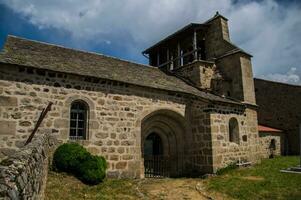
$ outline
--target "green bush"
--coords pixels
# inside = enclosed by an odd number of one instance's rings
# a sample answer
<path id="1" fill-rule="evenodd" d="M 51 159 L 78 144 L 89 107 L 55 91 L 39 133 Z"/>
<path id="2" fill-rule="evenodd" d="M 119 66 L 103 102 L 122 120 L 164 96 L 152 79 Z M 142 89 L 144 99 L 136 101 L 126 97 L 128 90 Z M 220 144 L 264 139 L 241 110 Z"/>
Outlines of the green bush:
<path id="1" fill-rule="evenodd" d="M 91 155 L 89 158 L 82 163 L 81 164 L 79 168 L 80 172 L 80 176 L 79 178 L 84 182 L 90 184 L 96 184 L 102 181 L 105 177 L 105 173 L 107 166 L 106 162 L 104 158 L 99 156 L 95 156 Z"/>
<path id="2" fill-rule="evenodd" d="M 60 171 L 68 172 L 71 173 L 75 173 L 78 171 L 79 165 L 87 159 L 90 155 L 90 153 L 84 148 L 80 145 L 76 143 L 65 143 L 57 148 L 54 154 L 53 159 L 54 168 Z"/>
<path id="3" fill-rule="evenodd" d="M 76 143 L 66 143 L 57 148 L 54 154 L 53 159 L 53 167 L 59 171 L 67 172 L 72 174 L 84 182 L 90 184 L 96 184 L 102 181 L 105 177 L 105 173 L 107 166 L 105 159 L 103 157 L 91 155 L 85 148 L 80 145 Z"/>

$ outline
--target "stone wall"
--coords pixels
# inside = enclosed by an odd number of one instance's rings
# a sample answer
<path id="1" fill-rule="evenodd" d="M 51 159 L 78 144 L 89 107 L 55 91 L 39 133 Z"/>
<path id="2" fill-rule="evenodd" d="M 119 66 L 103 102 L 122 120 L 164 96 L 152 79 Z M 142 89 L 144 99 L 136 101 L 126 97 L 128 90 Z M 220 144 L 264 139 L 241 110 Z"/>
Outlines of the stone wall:
<path id="1" fill-rule="evenodd" d="M 11 99 L 18 104 L 9 104 L 5 107 L 0 107 L 0 121 L 4 123 L 9 122 L 13 123 L 16 131 L 8 133 L 1 132 L 0 136 L 0 140 L 5 142 L 0 143 L 1 150 L 16 149 L 20 146 L 22 146 L 24 141 L 33 129 L 42 109 L 46 107 L 49 101 L 53 102 L 52 109 L 47 115 L 41 126 L 40 130 L 49 129 L 58 134 L 58 139 L 67 142 L 69 139 L 69 125 L 70 105 L 75 100 L 84 100 L 89 106 L 88 132 L 89 134 L 87 140 L 78 141 L 83 145 L 92 153 L 102 155 L 107 159 L 109 165 L 108 174 L 109 177 L 139 177 L 144 175 L 141 166 L 141 121 L 149 114 L 157 110 L 169 110 L 181 114 L 185 119 L 186 115 L 185 111 L 187 98 L 180 94 L 172 92 L 163 91 L 126 84 L 119 82 L 89 78 L 88 77 L 57 73 L 13 66 L 2 66 L 0 73 L 0 98 Z"/>
<path id="2" fill-rule="evenodd" d="M 284 134 L 281 132 L 259 132 L 259 143 L 262 149 L 262 151 L 261 153 L 264 158 L 269 158 L 271 155 L 272 154 L 275 156 L 283 155 L 284 153 L 285 141 Z M 271 141 L 274 140 L 275 142 L 275 149 L 272 148 Z"/>
<path id="3" fill-rule="evenodd" d="M 109 167 L 107 171 L 107 176 L 119 178 L 126 177 L 136 178 L 143 177 L 144 171 L 142 151 L 144 135 L 150 132 L 143 132 L 142 126 L 144 121 L 151 116 L 157 115 L 157 120 L 150 121 L 149 130 L 163 131 L 165 136 L 170 137 L 165 141 L 170 141 L 175 138 L 175 143 L 182 144 L 177 146 L 177 154 L 180 158 L 181 166 L 189 170 L 189 165 L 194 167 L 201 173 L 208 173 L 213 172 L 213 161 L 218 168 L 227 162 L 228 150 L 217 154 L 212 150 L 219 149 L 219 145 L 227 141 L 226 137 L 217 139 L 214 135 L 219 130 L 224 131 L 224 128 L 215 128 L 226 124 L 230 113 L 238 113 L 238 107 L 241 113 L 234 115 L 240 117 L 240 121 L 246 124 L 251 123 L 247 130 L 253 139 L 257 128 L 256 110 L 253 115 L 248 115 L 251 111 L 245 110 L 244 107 L 233 105 L 214 107 L 215 103 L 204 99 L 199 99 L 179 93 L 142 87 L 119 82 L 74 75 L 10 65 L 1 67 L 0 74 L 0 102 L 6 102 L 0 108 L 0 122 L 5 126 L 9 126 L 12 132 L 0 132 L 0 152 L 7 154 L 13 149 L 17 149 L 23 145 L 24 141 L 32 131 L 42 109 L 46 107 L 49 101 L 53 102 L 52 110 L 47 115 L 41 126 L 40 131 L 49 130 L 56 135 L 61 142 L 69 142 L 70 112 L 71 103 L 76 100 L 81 100 L 87 103 L 89 108 L 88 119 L 88 134 L 87 139 L 78 141 L 93 154 L 102 155 L 107 159 Z M 166 120 L 174 118 L 173 123 L 180 123 L 183 131 L 177 130 L 176 126 L 170 126 L 165 129 L 155 129 L 160 121 L 166 127 Z M 250 138 L 250 142 L 244 144 L 238 151 L 248 151 L 248 144 L 253 145 Z M 237 159 L 241 157 L 242 153 L 230 154 Z M 221 156 L 225 158 L 217 160 L 215 156 Z M 216 112 L 217 121 L 213 120 Z M 221 122 L 219 117 L 224 118 Z M 224 149 L 232 148 L 228 146 Z"/>
<path id="4" fill-rule="evenodd" d="M 253 164 L 260 160 L 262 157 L 259 153 L 261 150 L 259 145 L 258 135 L 257 118 L 257 114 L 255 110 L 248 108 L 244 112 L 244 109 L 235 109 L 227 108 L 227 115 L 220 114 L 220 112 L 211 113 L 210 118 L 212 125 L 212 135 L 213 157 L 213 166 L 215 171 L 219 168 L 224 167 L 231 163 L 239 161 L 251 161 Z M 238 123 L 238 143 L 231 142 L 229 136 L 229 122 L 233 117 Z M 219 109 L 225 110 L 225 108 L 216 107 L 215 110 L 219 112 Z"/>
<path id="5" fill-rule="evenodd" d="M 42 132 L 33 138 L 33 141 L 26 146 L 21 148 L 16 152 L 7 158 L 3 160 L 0 164 L 0 199 L 43 199 L 44 195 L 44 191 L 46 184 L 47 174 L 48 170 L 49 156 L 51 155 L 57 144 L 57 140 L 53 135 L 49 133 Z"/>
<path id="6" fill-rule="evenodd" d="M 220 72 L 225 82 L 220 84 L 219 88 L 211 88 L 214 90 L 219 92 L 219 94 L 227 96 L 231 98 L 237 99 L 243 102 L 250 104 L 255 104 L 255 98 L 253 76 L 251 60 L 251 56 L 241 50 L 237 50 L 240 49 L 230 42 L 228 25 L 226 19 L 220 16 L 219 16 L 207 23 L 210 25 L 206 34 L 205 47 L 206 45 L 206 56 L 208 60 L 214 60 L 218 71 Z M 231 87 L 228 87 L 229 83 Z M 225 88 L 224 85 L 227 85 Z"/>
<path id="7" fill-rule="evenodd" d="M 230 44 L 230 40 L 229 33 L 228 25 L 226 19 L 225 19 L 221 17 L 217 17 L 209 22 L 209 28 L 206 34 L 205 47 L 206 45 L 206 58 L 210 60 L 218 57 L 235 48 L 234 46 Z"/>
<path id="8" fill-rule="evenodd" d="M 211 90 L 212 86 L 211 84 L 215 71 L 216 68 L 213 62 L 203 61 L 198 60 L 186 65 L 179 68 L 176 68 L 174 71 L 176 74 L 189 80 L 196 86 L 202 89 L 204 89 Z"/>
<path id="9" fill-rule="evenodd" d="M 301 87 L 299 86 L 292 85 L 264 80 L 258 79 L 254 79 L 255 85 L 256 101 L 259 106 L 258 115 L 259 124 L 261 124 L 282 130 L 283 130 L 286 136 L 288 141 L 288 149 L 284 150 L 291 154 L 299 154 L 299 125 L 301 122 L 301 106 L 300 102 L 301 96 Z"/>

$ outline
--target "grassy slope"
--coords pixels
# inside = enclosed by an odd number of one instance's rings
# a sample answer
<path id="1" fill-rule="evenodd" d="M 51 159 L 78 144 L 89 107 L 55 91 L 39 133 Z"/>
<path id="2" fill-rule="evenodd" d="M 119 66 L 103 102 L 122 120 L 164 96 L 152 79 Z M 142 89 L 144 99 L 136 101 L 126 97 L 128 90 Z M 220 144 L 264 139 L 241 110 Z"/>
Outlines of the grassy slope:
<path id="1" fill-rule="evenodd" d="M 279 172 L 280 169 L 284 169 L 288 167 L 297 165 L 299 161 L 299 157 L 278 157 L 274 159 L 263 160 L 262 163 L 255 166 L 251 168 L 245 169 L 241 169 L 231 170 L 224 175 L 211 178 L 205 181 L 208 189 L 224 193 L 231 197 L 239 199 L 297 199 L 301 200 L 301 174 L 293 174 L 283 173 Z"/>
<path id="2" fill-rule="evenodd" d="M 105 200 L 118 199 L 122 200 L 127 199 L 131 200 L 134 199 L 138 199 L 137 192 L 134 187 L 136 184 L 137 180 L 119 180 L 109 179 L 98 185 L 94 186 L 85 185 L 80 181 L 74 177 L 66 174 L 62 173 L 49 172 L 48 177 L 46 191 L 45 195 L 47 200 L 65 200 L 88 199 L 100 199 Z"/>
<path id="3" fill-rule="evenodd" d="M 230 170 L 223 175 L 210 178 L 205 180 L 199 179 L 165 179 L 125 180 L 108 179 L 96 186 L 89 186 L 84 184 L 72 176 L 62 173 L 49 172 L 45 196 L 47 200 L 90 199 L 123 199 L 141 199 L 141 195 L 150 199 L 166 199 L 166 197 L 170 197 L 169 199 L 188 199 L 201 199 L 195 191 L 195 187 L 199 183 L 204 186 L 204 191 L 209 190 L 208 195 L 214 197 L 214 199 L 227 199 L 227 197 L 238 199 L 248 199 L 252 200 L 263 199 L 297 199 L 301 200 L 301 174 L 295 174 L 280 173 L 279 170 L 292 166 L 298 165 L 298 157 L 280 157 L 273 159 L 265 160 L 260 164 L 250 168 Z"/>

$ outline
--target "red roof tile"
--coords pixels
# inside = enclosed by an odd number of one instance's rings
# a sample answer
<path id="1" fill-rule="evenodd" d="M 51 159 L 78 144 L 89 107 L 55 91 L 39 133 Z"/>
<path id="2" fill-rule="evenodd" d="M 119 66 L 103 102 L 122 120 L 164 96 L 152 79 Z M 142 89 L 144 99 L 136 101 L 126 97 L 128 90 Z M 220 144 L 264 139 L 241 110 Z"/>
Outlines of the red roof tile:
<path id="1" fill-rule="evenodd" d="M 258 131 L 261 132 L 282 132 L 282 130 L 277 129 L 265 126 L 261 125 L 258 125 Z"/>

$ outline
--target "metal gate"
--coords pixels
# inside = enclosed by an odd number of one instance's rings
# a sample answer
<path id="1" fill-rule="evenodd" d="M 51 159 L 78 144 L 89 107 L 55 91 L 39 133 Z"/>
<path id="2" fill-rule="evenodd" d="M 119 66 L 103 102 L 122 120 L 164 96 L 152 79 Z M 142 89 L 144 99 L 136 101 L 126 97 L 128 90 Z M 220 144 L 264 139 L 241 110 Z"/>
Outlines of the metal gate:
<path id="1" fill-rule="evenodd" d="M 168 156 L 157 155 L 153 156 L 145 156 L 144 158 L 145 176 L 147 178 L 158 178 L 169 177 L 170 175 L 170 168 L 171 170 L 170 162 L 171 164 L 170 159 Z"/>

